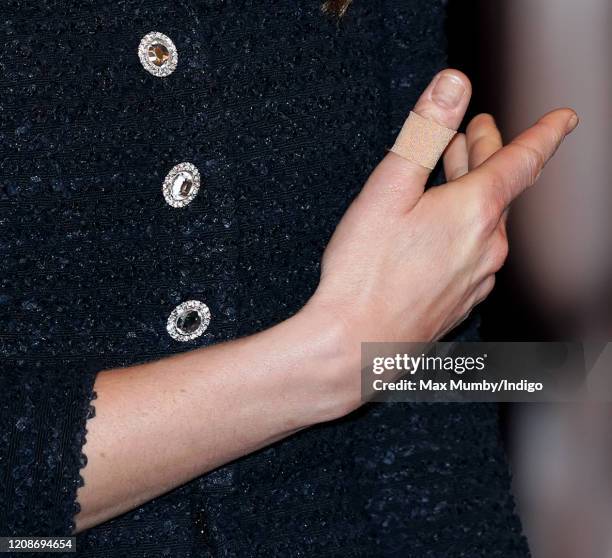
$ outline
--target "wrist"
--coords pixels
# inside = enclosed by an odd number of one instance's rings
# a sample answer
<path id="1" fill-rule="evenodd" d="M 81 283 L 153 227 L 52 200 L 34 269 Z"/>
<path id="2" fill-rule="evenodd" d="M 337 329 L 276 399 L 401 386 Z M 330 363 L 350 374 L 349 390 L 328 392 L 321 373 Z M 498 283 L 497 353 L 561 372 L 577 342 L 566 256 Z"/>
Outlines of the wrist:
<path id="1" fill-rule="evenodd" d="M 307 426 L 335 419 L 345 415 L 361 405 L 361 383 L 360 379 L 361 357 L 360 344 L 347 322 L 330 308 L 310 302 L 283 325 L 291 330 L 291 336 L 296 340 L 294 346 L 302 355 L 304 367 L 299 379 L 294 378 L 294 384 L 304 395 L 304 416 L 307 422 Z"/>

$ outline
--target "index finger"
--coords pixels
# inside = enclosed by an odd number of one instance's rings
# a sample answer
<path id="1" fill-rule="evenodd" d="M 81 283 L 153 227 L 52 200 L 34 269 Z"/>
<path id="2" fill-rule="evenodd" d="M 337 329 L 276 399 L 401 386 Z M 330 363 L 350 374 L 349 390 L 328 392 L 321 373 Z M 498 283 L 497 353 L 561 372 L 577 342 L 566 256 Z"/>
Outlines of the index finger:
<path id="1" fill-rule="evenodd" d="M 545 115 L 532 126 L 523 132 L 507 145 L 488 158 L 482 165 L 458 180 L 458 182 L 469 181 L 472 185 L 475 180 L 488 185 L 492 184 L 500 191 L 496 192 L 501 196 L 504 206 L 508 206 L 511 202 L 536 181 L 545 165 L 554 154 L 563 140 L 578 125 L 578 117 L 573 110 L 565 108 L 555 110 Z"/>

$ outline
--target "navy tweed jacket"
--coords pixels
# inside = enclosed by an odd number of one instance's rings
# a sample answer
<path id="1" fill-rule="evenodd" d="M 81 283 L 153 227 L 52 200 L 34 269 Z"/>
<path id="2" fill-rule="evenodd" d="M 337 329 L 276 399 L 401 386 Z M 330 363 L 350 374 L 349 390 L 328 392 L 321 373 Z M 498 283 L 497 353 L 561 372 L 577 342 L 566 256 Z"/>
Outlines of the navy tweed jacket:
<path id="1" fill-rule="evenodd" d="M 393 138 L 421 89 L 445 63 L 444 8 L 442 0 L 356 0 L 341 23 L 321 14 L 319 1 L 193 0 L 5 0 L 0 18 L 3 52 L 0 69 L 0 535 L 65 535 L 71 531 L 88 416 L 94 414 L 92 386 L 98 370 L 142 362 L 258 331 L 291 315 L 307 300 L 317 284 L 321 253 L 339 218 Z M 525 557 L 528 553 L 510 495 L 508 470 L 499 440 L 495 405 L 369 405 L 348 417 L 304 432 L 226 466 L 77 537 L 78 557 L 460 557 Z M 201 301 L 211 314 L 178 315 L 172 311 L 188 300 Z M 168 332 L 169 315 L 175 325 L 194 337 L 182 342 Z M 152 31 L 167 37 L 144 45 L 142 62 L 138 54 L 139 41 Z"/>

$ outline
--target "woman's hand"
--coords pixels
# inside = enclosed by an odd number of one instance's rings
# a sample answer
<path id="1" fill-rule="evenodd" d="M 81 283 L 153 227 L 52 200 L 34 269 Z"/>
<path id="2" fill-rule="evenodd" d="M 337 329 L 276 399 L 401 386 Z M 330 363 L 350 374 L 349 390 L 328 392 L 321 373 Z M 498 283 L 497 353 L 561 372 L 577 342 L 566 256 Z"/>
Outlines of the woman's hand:
<path id="1" fill-rule="evenodd" d="M 304 311 L 336 316 L 344 324 L 346 351 L 359 354 L 358 346 L 361 341 L 430 341 L 438 339 L 464 319 L 469 312 L 490 293 L 494 285 L 494 276 L 507 257 L 506 212 L 513 199 L 535 182 L 543 167 L 565 137 L 577 124 L 576 114 L 567 108 L 550 113 L 503 148 L 500 135 L 491 116 L 481 114 L 469 124 L 466 135 L 457 135 L 447 150 L 444 161 L 449 183 L 424 191 L 429 170 L 390 152 L 376 168 L 338 226 L 324 255 L 320 285 Z M 470 96 L 469 80 L 458 71 L 447 70 L 436 76 L 419 100 L 414 111 L 447 127 L 456 129 L 464 115 Z M 332 378 L 333 385 L 345 395 L 343 411 L 359 404 L 359 378 L 355 368 L 353 375 Z"/>
<path id="2" fill-rule="evenodd" d="M 341 416 L 360 405 L 360 342 L 370 340 L 427 340 L 436 339 L 460 320 L 492 288 L 494 272 L 501 266 L 507 250 L 504 213 L 511 200 L 533 181 L 572 124 L 573 111 L 561 110 L 550 114 L 502 150 L 498 133 L 490 117 L 479 117 L 469 126 L 466 137 L 458 136 L 447 151 L 444 162 L 452 182 L 423 193 L 428 171 L 392 153 L 379 165 L 339 225 L 326 252 L 319 289 L 301 312 L 268 330 L 250 336 L 139 365 L 101 372 L 96 379 L 96 416 L 88 422 L 84 483 L 77 495 L 82 510 L 75 519 L 79 531 L 123 513 L 195 477 L 318 422 Z M 450 86 L 441 97 L 434 86 L 448 81 L 439 76 L 417 104 L 416 111 L 449 127 L 458 127 L 469 99 L 469 82 L 460 73 L 447 71 Z M 452 85 L 459 94 L 454 107 L 449 106 Z"/>

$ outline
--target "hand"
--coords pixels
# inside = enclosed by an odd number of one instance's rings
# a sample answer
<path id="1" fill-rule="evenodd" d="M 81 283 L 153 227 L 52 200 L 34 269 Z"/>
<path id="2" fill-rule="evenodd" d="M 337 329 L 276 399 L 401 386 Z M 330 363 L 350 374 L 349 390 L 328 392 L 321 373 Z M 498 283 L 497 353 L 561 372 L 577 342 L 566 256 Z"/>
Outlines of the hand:
<path id="1" fill-rule="evenodd" d="M 103 371 L 96 376 L 96 416 L 87 423 L 85 483 L 77 492 L 81 511 L 76 519 L 78 531 L 106 521 L 200 475 L 313 424 L 340 416 L 360 405 L 359 361 L 361 340 L 432 340 L 450 328 L 491 289 L 493 273 L 502 263 L 506 250 L 503 212 L 513 198 L 531 184 L 568 129 L 573 112 L 565 110 L 552 113 L 503 149 L 492 119 L 480 116 L 449 148 L 444 161 L 452 181 L 423 193 L 428 171 L 391 153 L 382 161 L 340 223 L 325 254 L 319 288 L 304 309 L 287 320 L 257 334 L 125 368 Z M 436 104 L 439 95 L 430 85 L 415 109 L 447 126 L 458 127 L 469 99 L 469 82 L 458 72 L 443 72 L 458 84 L 459 97 L 455 107 Z"/>
<path id="2" fill-rule="evenodd" d="M 423 192 L 429 170 L 390 152 L 378 165 L 336 229 L 323 258 L 320 285 L 305 310 L 334 316 L 344 324 L 344 337 L 348 351 L 357 351 L 361 341 L 432 341 L 438 339 L 460 322 L 493 288 L 496 274 L 507 257 L 506 213 L 510 203 L 537 179 L 542 169 L 564 138 L 577 125 L 577 116 L 569 108 L 550 112 L 504 148 L 492 117 L 484 115 L 477 116 L 468 127 L 466 136 L 456 135 L 443 160 L 450 182 Z M 414 111 L 447 127 L 456 129 L 463 118 L 470 96 L 470 81 L 458 71 L 446 70 L 437 75 L 418 101 Z M 352 399 L 358 394 L 357 381 L 334 377 L 334 385 L 353 384 Z"/>

